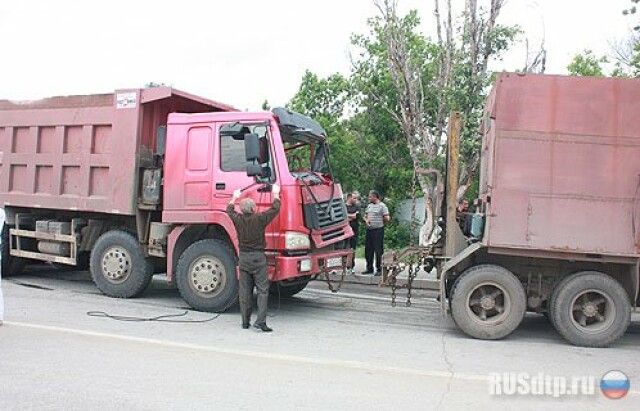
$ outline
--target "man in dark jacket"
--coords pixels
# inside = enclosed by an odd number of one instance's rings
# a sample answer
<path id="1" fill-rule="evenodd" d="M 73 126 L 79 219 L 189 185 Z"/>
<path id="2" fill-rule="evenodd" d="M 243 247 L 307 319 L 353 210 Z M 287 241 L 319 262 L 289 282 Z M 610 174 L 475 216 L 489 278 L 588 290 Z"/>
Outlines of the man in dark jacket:
<path id="1" fill-rule="evenodd" d="M 241 214 L 234 212 L 235 201 L 241 196 L 241 190 L 236 190 L 226 209 L 227 214 L 231 217 L 238 233 L 239 249 L 239 266 L 240 270 L 239 287 L 239 300 L 242 319 L 242 328 L 249 329 L 252 310 L 252 298 L 254 285 L 257 291 L 258 313 L 254 327 L 266 332 L 273 331 L 266 323 L 268 303 L 269 284 L 267 270 L 267 262 L 265 252 L 266 243 L 265 236 L 265 228 L 273 220 L 280 210 L 280 189 L 278 185 L 273 185 L 272 190 L 274 201 L 271 208 L 261 213 L 256 213 L 256 205 L 253 200 L 246 198 L 240 201 Z"/>

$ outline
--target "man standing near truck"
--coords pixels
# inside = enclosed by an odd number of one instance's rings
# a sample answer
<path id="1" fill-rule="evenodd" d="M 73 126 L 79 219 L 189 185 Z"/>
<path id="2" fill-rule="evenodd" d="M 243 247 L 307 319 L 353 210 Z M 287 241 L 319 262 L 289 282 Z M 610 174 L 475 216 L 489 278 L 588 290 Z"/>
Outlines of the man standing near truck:
<path id="1" fill-rule="evenodd" d="M 235 190 L 232 198 L 226 209 L 226 213 L 230 216 L 235 226 L 238 235 L 239 249 L 239 266 L 240 270 L 239 287 L 239 300 L 243 329 L 248 329 L 250 325 L 252 309 L 252 298 L 254 285 L 257 291 L 258 313 L 254 327 L 266 332 L 274 331 L 266 323 L 269 287 L 265 250 L 266 246 L 265 231 L 267 225 L 273 220 L 280 210 L 280 186 L 273 184 L 272 189 L 274 200 L 271 208 L 261 213 L 256 213 L 256 204 L 252 199 L 246 198 L 240 201 L 241 214 L 234 212 L 234 203 L 241 195 L 241 190 Z"/>
<path id="2" fill-rule="evenodd" d="M 371 190 L 368 195 L 369 203 L 366 209 L 364 219 L 367 227 L 365 247 L 366 271 L 361 274 L 373 274 L 376 276 L 381 276 L 381 261 L 383 252 L 384 232 L 384 224 L 390 221 L 390 215 L 387 207 L 380 199 L 379 193 L 375 190 Z M 375 274 L 373 270 L 374 253 L 375 255 Z"/>

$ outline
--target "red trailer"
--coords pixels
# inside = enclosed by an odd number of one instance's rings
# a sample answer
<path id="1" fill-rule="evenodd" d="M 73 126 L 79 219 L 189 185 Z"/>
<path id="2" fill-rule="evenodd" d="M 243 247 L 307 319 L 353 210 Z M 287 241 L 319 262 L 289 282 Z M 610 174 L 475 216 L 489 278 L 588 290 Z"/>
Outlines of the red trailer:
<path id="1" fill-rule="evenodd" d="M 238 243 L 234 226 L 224 210 L 235 189 L 243 189 L 243 197 L 252 197 L 261 209 L 272 203 L 271 186 L 276 183 L 282 186 L 281 214 L 266 228 L 270 278 L 283 294 L 294 294 L 302 290 L 311 279 L 326 271 L 348 266 L 353 252 L 340 247 L 351 234 L 340 186 L 331 179 L 326 134 L 316 121 L 283 109 L 257 113 L 238 112 L 232 107 L 166 87 L 116 91 L 112 94 L 58 97 L 26 102 L 0 101 L 0 200 L 7 214 L 7 225 L 3 230 L 3 275 L 18 273 L 26 259 L 89 267 L 98 289 L 113 297 L 133 297 L 144 291 L 154 272 L 166 272 L 170 282 L 176 283 L 184 299 L 196 309 L 208 311 L 222 311 L 236 301 L 238 288 L 236 262 Z M 290 158 L 295 157 L 297 168 L 289 167 Z M 260 153 L 258 157 L 247 158 L 249 152 Z M 304 160 L 299 153 L 311 153 Z"/>
<path id="2" fill-rule="evenodd" d="M 573 344 L 585 346 L 607 346 L 621 337 L 629 325 L 632 308 L 639 304 L 640 227 L 640 79 L 578 77 L 501 73 L 497 77 L 484 109 L 480 187 L 477 211 L 471 217 L 471 232 L 463 233 L 455 217 L 457 181 L 448 181 L 444 246 L 436 244 L 427 259 L 439 268 L 441 294 L 457 325 L 466 333 L 476 338 L 495 339 L 506 337 L 517 328 L 527 311 L 544 313 L 562 336 Z M 448 171 L 456 169 L 457 156 L 449 155 Z M 455 136 L 449 150 L 457 152 Z"/>

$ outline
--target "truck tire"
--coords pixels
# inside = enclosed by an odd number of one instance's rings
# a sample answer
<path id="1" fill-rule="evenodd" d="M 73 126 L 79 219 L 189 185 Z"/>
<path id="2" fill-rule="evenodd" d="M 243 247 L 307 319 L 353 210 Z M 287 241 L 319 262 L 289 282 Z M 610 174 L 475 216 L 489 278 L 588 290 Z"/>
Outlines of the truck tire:
<path id="1" fill-rule="evenodd" d="M 130 233 L 119 230 L 113 230 L 105 233 L 98 238 L 91 252 L 90 261 L 90 271 L 94 282 L 99 290 L 108 296 L 120 298 L 129 298 L 137 296 L 147 288 L 153 276 L 153 265 L 144 255 L 143 251 L 137 239 Z"/>
<path id="2" fill-rule="evenodd" d="M 620 338 L 626 331 L 630 323 L 632 307 L 628 295 L 624 289 L 616 280 L 604 273 L 592 271 L 586 271 L 571 275 L 560 282 L 552 294 L 550 305 L 550 311 L 552 323 L 560 335 L 571 344 L 584 347 L 605 347 L 610 345 Z"/>
<path id="3" fill-rule="evenodd" d="M 11 256 L 9 250 L 10 245 L 9 242 L 9 228 L 6 224 L 2 226 L 1 237 L 1 257 L 2 263 L 0 268 L 2 277 L 7 277 L 20 274 L 27 265 L 27 260 L 19 257 Z"/>
<path id="4" fill-rule="evenodd" d="M 238 301 L 239 284 L 236 272 L 237 260 L 233 251 L 228 245 L 218 240 L 206 239 L 197 242 L 188 247 L 179 259 L 177 267 L 177 286 L 182 297 L 194 309 L 207 312 L 223 312 Z"/>
<path id="5" fill-rule="evenodd" d="M 469 336 L 480 339 L 494 340 L 503 338 L 509 335 L 519 326 L 523 319 L 526 311 L 526 296 L 522 284 L 514 274 L 502 267 L 494 265 L 479 265 L 468 269 L 460 275 L 452 287 L 450 304 L 453 318 L 458 327 Z"/>
<path id="6" fill-rule="evenodd" d="M 304 281 L 288 285 L 285 283 L 279 282 L 272 282 L 269 291 L 271 295 L 282 297 L 291 297 L 297 294 L 303 290 L 308 285 L 309 281 Z"/>

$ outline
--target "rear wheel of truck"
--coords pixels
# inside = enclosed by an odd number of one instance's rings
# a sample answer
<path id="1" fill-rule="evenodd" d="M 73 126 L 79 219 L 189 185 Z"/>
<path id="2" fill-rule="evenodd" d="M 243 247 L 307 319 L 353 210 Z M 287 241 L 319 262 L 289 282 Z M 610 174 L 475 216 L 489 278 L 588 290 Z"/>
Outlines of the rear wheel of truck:
<path id="1" fill-rule="evenodd" d="M 147 288 L 153 276 L 153 266 L 149 259 L 145 258 L 142 248 L 136 238 L 130 233 L 119 230 L 115 230 L 107 232 L 98 238 L 91 252 L 90 261 L 90 271 L 94 282 L 100 291 L 109 296 L 120 298 L 128 298 L 137 296 Z"/>
<path id="2" fill-rule="evenodd" d="M 182 297 L 190 306 L 199 311 L 214 312 L 222 312 L 236 303 L 238 299 L 239 285 L 236 273 L 237 258 L 229 246 L 219 240 L 207 239 L 196 242 L 186 249 L 180 258 L 177 267 L 177 286 Z"/>
<path id="3" fill-rule="evenodd" d="M 504 338 L 513 332 L 520 324 L 524 317 L 526 309 L 526 297 L 524 289 L 521 283 L 515 275 L 502 267 L 494 265 L 480 265 L 471 268 L 462 273 L 453 285 L 450 304 L 454 321 L 463 332 L 475 338 L 492 340 Z"/>
<path id="4" fill-rule="evenodd" d="M 6 224 L 2 227 L 1 238 L 1 261 L 2 259 L 1 274 L 3 277 L 7 277 L 20 274 L 27 264 L 27 260 L 19 257 L 12 256 L 10 255 L 9 232 L 9 228 Z"/>
<path id="5" fill-rule="evenodd" d="M 615 279 L 601 272 L 586 271 L 571 275 L 560 282 L 552 294 L 550 305 L 550 311 L 552 323 L 561 336 L 573 345 L 588 347 L 605 347 L 610 345 L 620 338 L 625 332 L 630 323 L 632 309 L 629 297 L 624 289 Z"/>
<path id="6" fill-rule="evenodd" d="M 285 282 L 277 281 L 279 282 L 272 282 L 270 286 L 270 294 L 281 297 L 292 297 L 300 292 L 305 289 L 309 282 L 308 280 L 304 281 L 296 282 L 292 284 L 288 284 Z"/>

